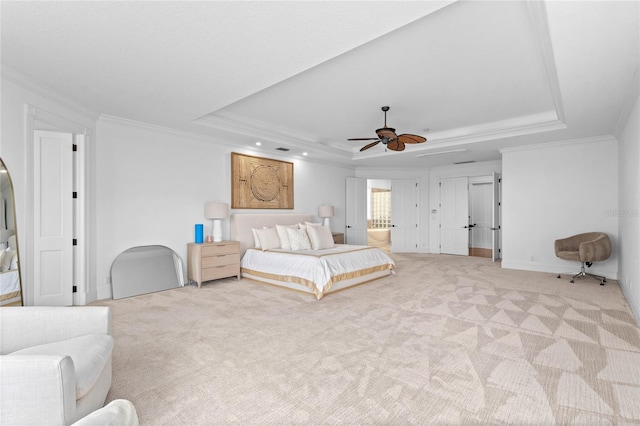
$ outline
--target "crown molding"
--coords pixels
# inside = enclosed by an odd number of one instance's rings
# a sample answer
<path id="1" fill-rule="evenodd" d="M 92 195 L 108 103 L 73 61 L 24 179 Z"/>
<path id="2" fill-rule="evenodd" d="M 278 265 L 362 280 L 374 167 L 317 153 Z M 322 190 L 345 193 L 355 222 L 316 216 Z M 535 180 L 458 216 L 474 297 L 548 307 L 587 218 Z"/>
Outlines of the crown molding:
<path id="1" fill-rule="evenodd" d="M 36 82 L 32 79 L 21 73 L 3 64 L 1 67 L 1 72 L 2 78 L 15 84 L 20 87 L 59 105 L 91 121 L 96 121 L 100 114 L 88 107 L 80 103 L 68 99 L 56 92 Z"/>
<path id="2" fill-rule="evenodd" d="M 539 45 L 545 71 L 558 120 L 562 122 L 566 122 L 566 119 L 557 71 L 552 43 L 548 23 L 545 2 L 538 0 L 527 0 L 527 8 L 532 20 L 533 30 Z"/>
<path id="3" fill-rule="evenodd" d="M 500 139 L 510 138 L 566 129 L 567 125 L 558 119 L 554 110 L 541 113 L 518 117 L 511 119 L 462 128 L 454 129 L 448 131 L 433 133 L 428 139 L 429 143 L 423 146 L 418 145 L 412 150 L 413 154 L 425 153 L 444 148 L 451 148 L 463 145 L 468 148 L 471 144 Z M 380 153 L 365 153 L 354 154 L 354 159 L 376 158 Z"/>
<path id="4" fill-rule="evenodd" d="M 589 143 L 612 142 L 617 143 L 617 139 L 612 135 L 601 135 L 603 136 L 598 136 L 565 140 L 552 142 L 545 142 L 543 143 L 526 145 L 514 147 L 503 148 L 498 151 L 502 154 L 513 152 L 536 150 L 542 148 L 550 148 L 575 145 L 583 145 Z"/>
<path id="5" fill-rule="evenodd" d="M 355 166 L 345 164 L 345 157 L 340 158 L 341 162 L 337 163 L 331 160 L 324 160 L 309 156 L 279 154 L 275 152 L 268 152 L 250 147 L 240 146 L 236 143 L 227 139 L 221 139 L 214 136 L 206 135 L 201 134 L 134 120 L 106 114 L 101 114 L 98 119 L 99 121 L 137 128 L 148 131 L 167 134 L 182 138 L 190 139 L 224 146 L 232 148 L 232 150 L 256 156 L 267 156 L 289 161 L 302 161 L 340 168 L 345 168 L 351 170 L 355 169 Z M 309 151 L 314 152 L 311 148 Z"/>
<path id="6" fill-rule="evenodd" d="M 207 142 L 213 142 L 225 145 L 232 145 L 227 141 L 215 137 L 173 128 L 130 119 L 106 114 L 100 114 L 97 121 L 104 121 L 110 123 L 132 127 L 134 127 L 149 131 L 168 134 L 179 137 L 197 140 Z"/>

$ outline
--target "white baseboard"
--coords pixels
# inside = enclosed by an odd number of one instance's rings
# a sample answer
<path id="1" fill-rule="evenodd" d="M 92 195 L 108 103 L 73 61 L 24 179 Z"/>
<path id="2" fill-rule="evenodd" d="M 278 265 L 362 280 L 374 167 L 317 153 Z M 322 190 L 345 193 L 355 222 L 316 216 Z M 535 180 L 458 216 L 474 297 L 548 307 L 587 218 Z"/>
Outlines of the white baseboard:
<path id="1" fill-rule="evenodd" d="M 633 295 L 628 287 L 620 284 L 621 289 L 634 316 L 636 321 L 636 324 L 640 326 L 640 300 L 634 299 Z"/>
<path id="2" fill-rule="evenodd" d="M 567 275 L 573 272 L 574 274 L 579 272 L 579 265 L 573 267 L 575 268 L 559 266 L 555 264 L 547 264 L 536 262 L 520 262 L 506 261 L 503 259 L 501 263 L 502 268 L 532 271 L 552 273 L 557 274 L 561 273 Z M 588 268 L 587 272 L 605 277 L 612 280 L 617 280 L 617 270 L 614 270 L 599 268 L 594 265 L 594 267 Z"/>
<path id="3" fill-rule="evenodd" d="M 112 297 L 112 292 L 111 285 L 107 284 L 107 285 L 98 286 L 97 291 L 97 296 L 96 300 L 111 299 Z"/>

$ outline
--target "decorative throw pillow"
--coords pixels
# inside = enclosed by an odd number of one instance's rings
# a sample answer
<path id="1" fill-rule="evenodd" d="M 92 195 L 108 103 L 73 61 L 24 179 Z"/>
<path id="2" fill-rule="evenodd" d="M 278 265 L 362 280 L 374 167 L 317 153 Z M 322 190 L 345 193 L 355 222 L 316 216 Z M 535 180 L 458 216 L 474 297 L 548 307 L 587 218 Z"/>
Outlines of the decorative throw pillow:
<path id="1" fill-rule="evenodd" d="M 308 226 L 323 226 L 323 224 L 321 223 L 315 223 L 309 222 L 305 222 L 305 225 Z"/>
<path id="2" fill-rule="evenodd" d="M 0 264 L 0 270 L 2 271 L 6 271 L 10 269 L 12 259 L 15 252 L 15 251 L 10 248 L 7 248 L 4 252 L 4 256 L 2 260 L 2 264 Z"/>
<path id="3" fill-rule="evenodd" d="M 288 228 L 293 229 L 297 229 L 298 225 L 296 224 L 294 225 L 285 226 L 281 225 L 276 225 L 276 231 L 277 231 L 280 242 L 281 248 L 285 250 L 291 250 L 291 246 L 287 231 L 285 230 Z"/>
<path id="4" fill-rule="evenodd" d="M 277 232 L 275 228 L 266 228 L 262 229 L 258 229 L 256 232 L 259 238 L 261 247 L 263 251 L 271 249 L 275 249 L 280 248 L 280 241 Z"/>
<path id="5" fill-rule="evenodd" d="M 290 241 L 292 251 L 305 250 L 311 249 L 311 247 L 307 232 L 305 229 L 298 229 L 286 228 L 287 233 Z"/>
<path id="6" fill-rule="evenodd" d="M 307 232 L 309 236 L 312 250 L 318 250 L 322 249 L 333 248 L 335 244 L 330 229 L 324 226 L 307 226 Z"/>
<path id="7" fill-rule="evenodd" d="M 254 228 L 252 228 L 252 233 L 254 240 L 254 248 L 261 248 L 260 240 L 257 233 L 258 229 Z"/>
<path id="8" fill-rule="evenodd" d="M 0 250 L 0 272 L 4 272 L 3 266 L 4 262 L 4 259 L 6 255 L 6 250 L 2 250 L 1 252 Z"/>

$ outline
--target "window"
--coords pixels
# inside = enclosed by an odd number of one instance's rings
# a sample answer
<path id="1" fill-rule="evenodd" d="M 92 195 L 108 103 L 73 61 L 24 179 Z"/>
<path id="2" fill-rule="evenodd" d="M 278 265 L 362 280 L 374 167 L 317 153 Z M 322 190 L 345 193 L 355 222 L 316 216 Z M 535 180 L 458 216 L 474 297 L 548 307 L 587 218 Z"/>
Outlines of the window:
<path id="1" fill-rule="evenodd" d="M 369 228 L 389 228 L 391 225 L 391 192 L 389 189 L 371 188 L 371 218 Z"/>

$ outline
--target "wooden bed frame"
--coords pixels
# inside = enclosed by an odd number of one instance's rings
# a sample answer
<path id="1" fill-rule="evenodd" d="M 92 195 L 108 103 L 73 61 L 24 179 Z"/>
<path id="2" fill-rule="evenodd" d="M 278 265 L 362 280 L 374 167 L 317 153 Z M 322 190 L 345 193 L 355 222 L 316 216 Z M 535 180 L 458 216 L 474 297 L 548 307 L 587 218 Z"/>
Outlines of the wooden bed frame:
<path id="1" fill-rule="evenodd" d="M 254 240 L 251 228 L 272 227 L 276 225 L 290 225 L 307 222 L 313 222 L 313 217 L 311 214 L 299 213 L 269 214 L 251 214 L 233 213 L 230 218 L 230 239 L 240 243 L 240 256 L 242 257 L 247 249 L 254 247 Z M 390 275 L 393 271 L 386 269 L 386 270 L 374 272 L 369 274 L 336 283 L 323 295 L 331 294 L 344 289 L 365 283 Z M 304 285 L 262 277 L 243 272 L 241 277 L 264 283 L 270 284 L 295 290 L 314 295 L 313 291 Z"/>

